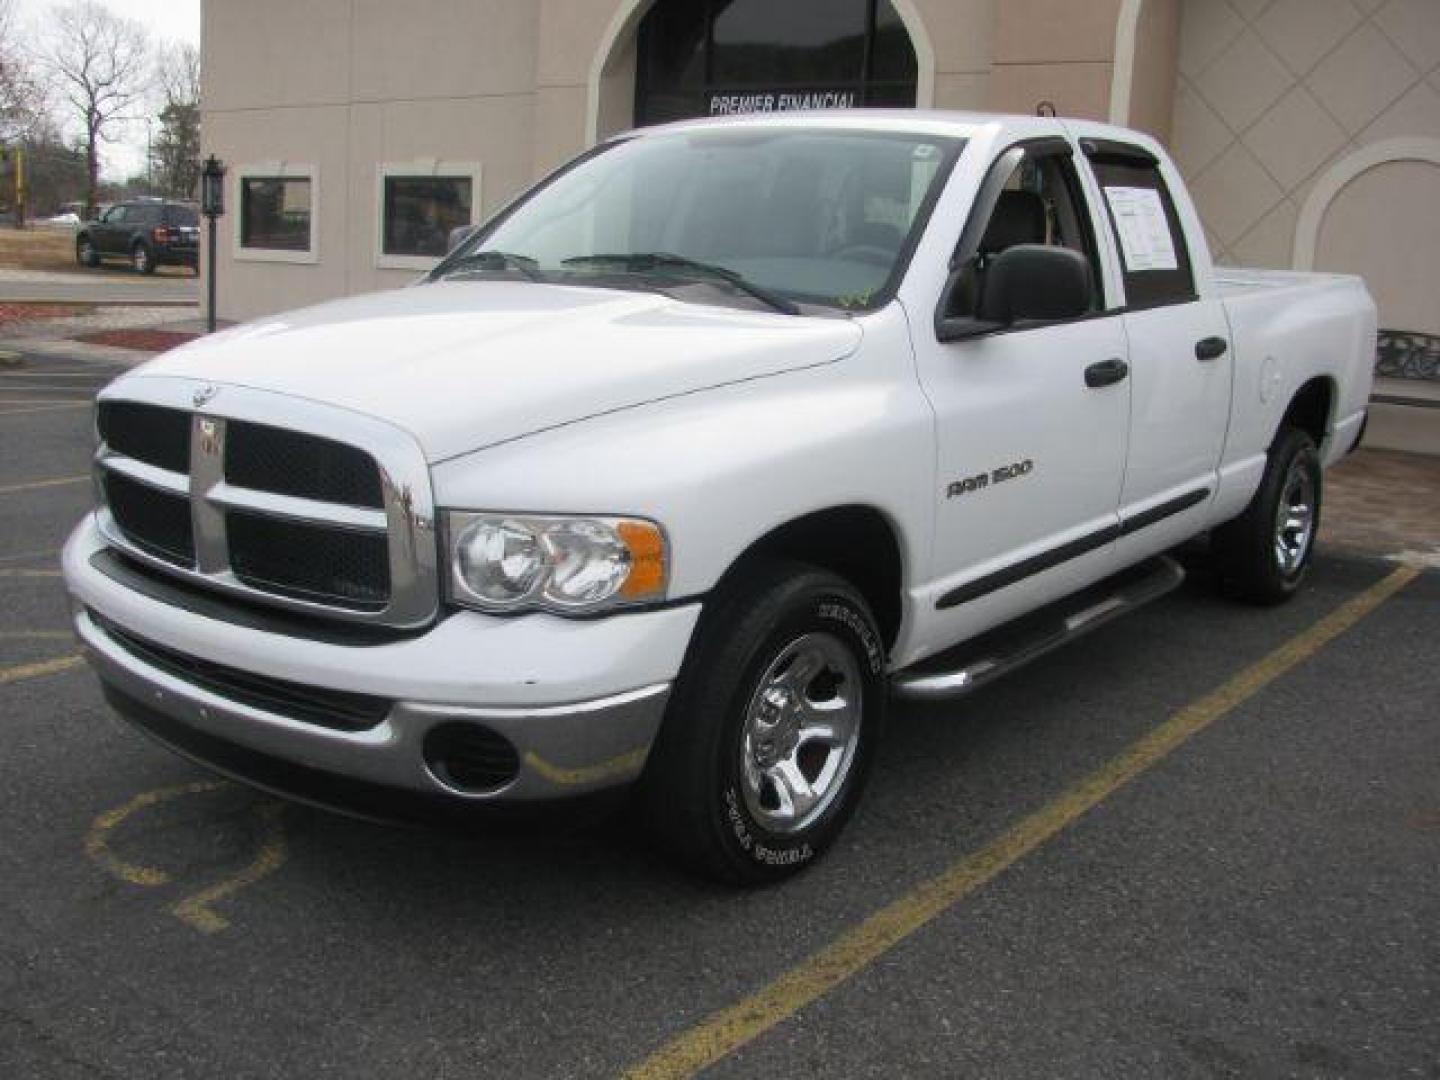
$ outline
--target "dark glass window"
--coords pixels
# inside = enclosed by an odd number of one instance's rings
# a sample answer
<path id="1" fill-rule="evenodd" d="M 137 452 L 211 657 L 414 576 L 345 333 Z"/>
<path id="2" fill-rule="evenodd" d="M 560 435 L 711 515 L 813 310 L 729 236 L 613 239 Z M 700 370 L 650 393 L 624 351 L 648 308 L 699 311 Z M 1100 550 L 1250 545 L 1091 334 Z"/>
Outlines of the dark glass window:
<path id="1" fill-rule="evenodd" d="M 1127 307 L 1138 309 L 1196 300 L 1192 268 L 1184 233 L 1172 198 L 1156 164 L 1139 158 L 1098 155 L 1091 158 L 1091 164 L 1105 197 L 1106 209 L 1117 246 L 1121 253 Z M 1117 217 L 1117 207 L 1126 205 L 1122 195 L 1134 200 L 1134 192 L 1151 193 L 1158 198 L 1174 257 L 1159 259 L 1157 266 L 1134 266 L 1126 256 L 1126 241 Z"/>
<path id="2" fill-rule="evenodd" d="M 866 106 L 913 107 L 916 95 L 917 63 L 908 33 L 889 0 L 660 0 L 642 20 L 639 33 L 635 120 L 642 125 L 705 115 Z"/>
<path id="3" fill-rule="evenodd" d="M 146 225 L 159 223 L 161 209 L 159 205 L 149 204 L 138 204 L 129 208 L 126 221 L 131 224 Z"/>
<path id="4" fill-rule="evenodd" d="M 171 205 L 166 208 L 166 220 L 169 225 L 184 227 L 198 227 L 198 211 L 192 207 Z"/>
<path id="5" fill-rule="evenodd" d="M 383 187 L 383 253 L 387 255 L 405 255 L 439 257 L 445 255 L 450 230 L 471 224 L 472 182 L 471 177 L 414 177 L 386 176 Z"/>
<path id="6" fill-rule="evenodd" d="M 240 230 L 242 247 L 294 251 L 309 251 L 312 194 L 310 178 L 244 177 L 241 181 L 241 209 Z"/>

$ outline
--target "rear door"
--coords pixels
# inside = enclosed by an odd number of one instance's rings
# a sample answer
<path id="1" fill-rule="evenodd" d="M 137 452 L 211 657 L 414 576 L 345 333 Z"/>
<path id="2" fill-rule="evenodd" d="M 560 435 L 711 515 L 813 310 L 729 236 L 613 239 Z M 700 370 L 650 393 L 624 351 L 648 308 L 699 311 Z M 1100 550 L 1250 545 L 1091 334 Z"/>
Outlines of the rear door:
<path id="1" fill-rule="evenodd" d="M 1082 140 L 1090 172 L 1120 263 L 1131 374 L 1131 418 L 1127 466 L 1120 501 L 1122 563 L 1167 548 L 1201 531 L 1208 519 L 1208 505 L 1217 488 L 1218 470 L 1229 421 L 1234 367 L 1226 316 L 1220 301 L 1199 295 L 1197 271 L 1173 193 L 1179 181 L 1149 150 L 1128 143 Z"/>
<path id="2" fill-rule="evenodd" d="M 935 411 L 939 484 L 933 559 L 940 627 L 947 639 L 976 632 L 1046 598 L 1060 595 L 1107 572 L 1117 530 L 1116 508 L 1122 480 L 1130 404 L 1129 382 L 1122 375 L 1101 385 L 1087 385 L 1087 370 L 1100 364 L 1123 370 L 1127 349 L 1122 316 L 1108 301 L 1096 235 L 1099 225 L 1086 198 L 1068 139 L 1048 138 L 1020 143 L 997 156 L 968 223 L 956 222 L 958 289 L 944 317 L 973 317 L 990 259 L 1016 244 L 1059 245 L 1081 252 L 1091 264 L 1094 285 L 1090 313 L 1073 320 L 1022 325 L 955 341 L 938 341 L 928 326 L 914 335 L 922 386 Z"/>

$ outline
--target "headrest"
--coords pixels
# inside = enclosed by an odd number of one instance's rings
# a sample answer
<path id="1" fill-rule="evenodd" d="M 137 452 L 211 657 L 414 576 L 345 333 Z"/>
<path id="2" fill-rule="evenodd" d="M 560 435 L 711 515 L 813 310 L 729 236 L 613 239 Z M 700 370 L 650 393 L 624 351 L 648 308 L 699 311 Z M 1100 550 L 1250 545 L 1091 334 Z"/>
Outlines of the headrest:
<path id="1" fill-rule="evenodd" d="M 1018 244 L 1044 244 L 1046 240 L 1046 212 L 1043 200 L 1035 193 L 1022 190 L 1006 190 L 1001 193 L 980 246 L 980 254 L 993 255 Z"/>

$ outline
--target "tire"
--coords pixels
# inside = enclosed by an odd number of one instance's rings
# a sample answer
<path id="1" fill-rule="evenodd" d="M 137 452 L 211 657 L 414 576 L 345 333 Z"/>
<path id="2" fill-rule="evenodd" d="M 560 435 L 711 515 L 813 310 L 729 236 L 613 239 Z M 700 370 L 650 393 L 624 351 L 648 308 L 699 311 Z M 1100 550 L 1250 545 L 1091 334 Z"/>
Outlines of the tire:
<path id="1" fill-rule="evenodd" d="M 99 267 L 100 258 L 89 237 L 81 237 L 76 244 L 76 259 L 79 264 L 91 268 Z"/>
<path id="2" fill-rule="evenodd" d="M 885 651 L 877 626 L 862 596 L 839 576 L 802 564 L 758 564 L 734 585 L 721 588 L 702 616 L 641 784 L 642 805 L 657 837 L 681 862 L 702 875 L 729 884 L 751 885 L 780 881 L 808 866 L 832 844 L 855 809 L 883 730 L 886 702 Z"/>
<path id="3" fill-rule="evenodd" d="M 131 256 L 131 263 L 134 270 L 138 273 L 146 275 L 153 274 L 156 268 L 156 264 L 152 251 L 143 243 L 137 243 L 132 247 Z"/>
<path id="4" fill-rule="evenodd" d="M 1271 606 L 1288 600 L 1299 589 L 1309 569 L 1320 524 L 1322 497 L 1322 473 L 1316 445 L 1306 432 L 1288 426 L 1280 431 L 1269 451 L 1260 487 L 1244 513 L 1216 530 L 1213 541 L 1222 579 L 1243 601 Z"/>

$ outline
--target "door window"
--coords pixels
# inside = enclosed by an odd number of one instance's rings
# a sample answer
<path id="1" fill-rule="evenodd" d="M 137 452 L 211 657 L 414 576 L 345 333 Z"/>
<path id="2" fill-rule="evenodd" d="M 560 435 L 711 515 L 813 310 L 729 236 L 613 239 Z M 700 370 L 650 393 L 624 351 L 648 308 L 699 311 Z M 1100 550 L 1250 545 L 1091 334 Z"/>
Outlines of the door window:
<path id="1" fill-rule="evenodd" d="M 1136 148 L 1133 156 L 1103 151 L 1091 155 L 1091 164 L 1105 200 L 1108 216 L 1121 259 L 1127 306 L 1133 310 L 1194 301 L 1196 297 L 1192 267 L 1183 231 L 1173 199 L 1152 156 Z"/>
<path id="2" fill-rule="evenodd" d="M 1103 308 L 1102 280 L 1097 245 L 1073 160 L 1067 154 L 1026 154 L 1008 177 L 983 232 L 977 251 L 963 271 L 947 316 L 972 317 L 978 312 L 989 264 L 1004 250 L 1021 244 L 1064 247 L 1084 255 L 1091 268 L 1091 312 Z"/>

